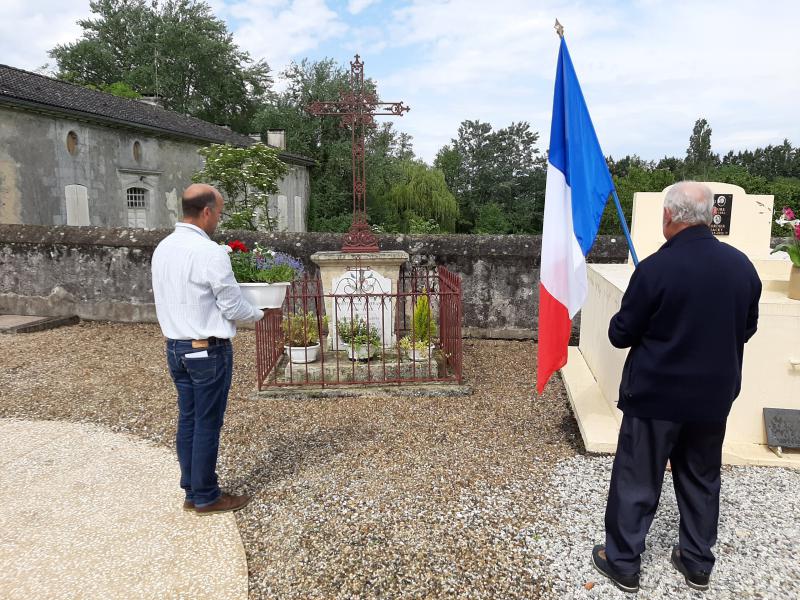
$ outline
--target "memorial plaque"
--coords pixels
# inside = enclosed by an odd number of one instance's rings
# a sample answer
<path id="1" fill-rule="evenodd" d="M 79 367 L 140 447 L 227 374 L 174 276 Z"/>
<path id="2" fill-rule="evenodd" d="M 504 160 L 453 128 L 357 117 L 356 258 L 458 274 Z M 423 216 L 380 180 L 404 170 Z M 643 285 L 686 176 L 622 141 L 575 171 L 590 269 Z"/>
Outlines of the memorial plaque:
<path id="1" fill-rule="evenodd" d="M 714 194 L 714 199 L 712 211 L 712 222 L 710 226 L 712 234 L 720 236 L 730 234 L 730 228 L 733 194 Z"/>
<path id="2" fill-rule="evenodd" d="M 765 426 L 767 435 L 767 445 L 773 448 L 800 448 L 800 410 L 793 409 L 764 408 L 763 411 Z"/>

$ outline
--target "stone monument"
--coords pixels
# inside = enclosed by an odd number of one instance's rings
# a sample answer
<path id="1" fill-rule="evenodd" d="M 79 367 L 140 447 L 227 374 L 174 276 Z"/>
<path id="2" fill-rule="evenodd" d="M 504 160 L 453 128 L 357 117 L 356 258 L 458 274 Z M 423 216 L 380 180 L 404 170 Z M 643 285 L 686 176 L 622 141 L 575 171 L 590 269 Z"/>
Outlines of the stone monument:
<path id="1" fill-rule="evenodd" d="M 742 389 L 730 413 L 722 460 L 729 464 L 762 464 L 800 467 L 800 453 L 785 453 L 780 457 L 768 449 L 763 414 L 763 408 L 798 408 L 800 392 L 800 302 L 787 297 L 791 261 L 770 255 L 771 224 L 773 219 L 773 196 L 748 195 L 741 187 L 728 184 L 707 182 L 715 197 L 715 217 L 712 229 L 719 239 L 743 251 L 754 264 L 763 284 L 758 331 L 745 347 Z M 627 351 L 614 348 L 607 338 L 609 321 L 618 309 L 633 270 L 630 260 L 627 264 L 588 264 L 588 296 L 582 310 L 579 346 L 569 348 L 567 365 L 562 369 L 563 380 L 587 450 L 591 452 L 614 452 L 622 415 L 616 406 L 621 375 Z M 664 242 L 661 226 L 665 190 L 659 193 L 635 193 L 632 223 L 632 239 L 639 258 L 643 259 L 657 250 Z"/>

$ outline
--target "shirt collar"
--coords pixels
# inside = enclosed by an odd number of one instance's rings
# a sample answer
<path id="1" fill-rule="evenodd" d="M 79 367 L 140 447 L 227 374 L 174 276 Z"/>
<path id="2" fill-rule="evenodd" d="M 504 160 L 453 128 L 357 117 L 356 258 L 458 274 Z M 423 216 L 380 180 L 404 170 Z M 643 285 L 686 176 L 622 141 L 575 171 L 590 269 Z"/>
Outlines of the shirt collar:
<path id="1" fill-rule="evenodd" d="M 210 238 L 207 233 L 197 226 L 196 225 L 184 222 L 179 222 L 175 225 L 176 231 L 179 227 L 194 231 L 200 234 L 207 239 L 211 239 Z"/>

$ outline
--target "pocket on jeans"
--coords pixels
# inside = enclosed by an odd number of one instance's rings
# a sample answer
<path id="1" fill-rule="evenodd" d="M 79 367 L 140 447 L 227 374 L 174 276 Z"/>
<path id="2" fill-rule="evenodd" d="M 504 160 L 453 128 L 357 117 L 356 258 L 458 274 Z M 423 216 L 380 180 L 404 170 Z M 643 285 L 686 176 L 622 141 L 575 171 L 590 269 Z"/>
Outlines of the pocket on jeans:
<path id="1" fill-rule="evenodd" d="M 207 357 L 193 358 L 184 357 L 183 360 L 184 365 L 193 383 L 201 383 L 213 379 L 216 374 L 216 356 L 212 355 Z"/>

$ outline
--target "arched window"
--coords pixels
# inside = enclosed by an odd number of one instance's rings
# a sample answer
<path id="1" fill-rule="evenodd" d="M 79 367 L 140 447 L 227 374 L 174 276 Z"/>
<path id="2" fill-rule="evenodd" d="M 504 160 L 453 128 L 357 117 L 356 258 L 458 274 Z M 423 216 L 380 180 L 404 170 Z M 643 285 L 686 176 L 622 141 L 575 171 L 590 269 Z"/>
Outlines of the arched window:
<path id="1" fill-rule="evenodd" d="M 78 138 L 77 134 L 73 131 L 69 131 L 67 135 L 66 144 L 67 149 L 69 154 L 73 156 L 77 155 L 78 151 Z"/>
<path id="2" fill-rule="evenodd" d="M 126 190 L 126 194 L 128 221 L 128 226 L 136 228 L 147 228 L 147 209 L 148 189 L 137 187 L 131 187 Z"/>

